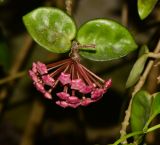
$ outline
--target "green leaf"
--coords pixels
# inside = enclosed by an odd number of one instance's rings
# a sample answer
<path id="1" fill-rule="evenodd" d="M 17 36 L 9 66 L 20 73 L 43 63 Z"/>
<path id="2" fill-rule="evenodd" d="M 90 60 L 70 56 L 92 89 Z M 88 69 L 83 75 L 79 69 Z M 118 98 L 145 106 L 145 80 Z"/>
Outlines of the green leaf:
<path id="1" fill-rule="evenodd" d="M 64 53 L 70 50 L 71 46 L 71 40 L 75 37 L 76 31 L 76 27 L 73 20 L 65 13 L 62 11 L 56 8 L 43 7 L 34 10 L 23 17 L 23 20 L 26 27 L 30 34 L 37 43 L 48 50 L 55 53 Z"/>
<path id="2" fill-rule="evenodd" d="M 151 116 L 154 115 L 155 116 L 159 114 L 160 112 L 160 93 L 156 93 L 156 94 L 153 101 L 151 108 Z"/>
<path id="3" fill-rule="evenodd" d="M 144 131 L 147 131 L 148 127 L 154 118 L 159 114 L 160 114 L 160 92 L 159 92 L 155 94 L 154 94 L 152 98 L 153 98 L 153 100 L 151 106 L 151 111 L 150 116 L 144 128 Z"/>
<path id="4" fill-rule="evenodd" d="M 159 0 L 138 0 L 138 11 L 139 15 L 142 20 L 146 18 L 152 11 L 158 1 Z"/>
<path id="5" fill-rule="evenodd" d="M 126 55 L 137 48 L 137 46 L 133 38 L 126 28 L 119 24 L 114 21 L 106 19 L 97 19 L 88 22 L 81 26 L 78 32 L 77 37 L 78 42 L 83 45 L 91 44 L 95 44 L 96 46 L 95 51 L 92 51 L 88 49 L 89 48 L 82 48 L 87 50 L 85 50 L 80 51 L 80 52 L 81 55 L 86 58 L 97 61 L 105 61 L 115 59 L 122 57 Z"/>
<path id="6" fill-rule="evenodd" d="M 133 100 L 131 110 L 131 127 L 133 132 L 136 131 L 142 131 L 145 125 L 148 120 L 150 115 L 151 105 L 151 95 L 147 92 L 142 90 L 138 92 L 137 92 L 134 97 Z"/>
<path id="7" fill-rule="evenodd" d="M 138 57 L 143 56 L 141 55 L 145 54 L 149 53 L 149 49 L 147 45 L 142 45 L 139 51 Z"/>
<path id="8" fill-rule="evenodd" d="M 144 54 L 139 58 L 138 58 L 134 65 L 133 66 L 133 67 L 130 73 L 126 83 L 126 88 L 128 88 L 132 86 L 138 81 L 143 70 L 148 57 L 148 54 Z"/>

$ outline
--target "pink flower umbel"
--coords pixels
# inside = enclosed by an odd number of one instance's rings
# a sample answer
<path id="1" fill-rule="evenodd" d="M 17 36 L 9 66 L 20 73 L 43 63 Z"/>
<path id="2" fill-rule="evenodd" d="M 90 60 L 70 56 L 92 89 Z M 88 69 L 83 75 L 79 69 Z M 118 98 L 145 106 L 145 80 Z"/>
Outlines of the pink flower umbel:
<path id="1" fill-rule="evenodd" d="M 79 106 L 86 106 L 101 99 L 104 93 L 106 93 L 107 89 L 111 87 L 112 82 L 111 79 L 105 80 L 102 79 L 96 75 L 80 63 L 78 52 L 77 52 L 79 47 L 76 42 L 75 44 L 74 42 L 72 49 L 71 48 L 70 58 L 50 64 L 46 65 L 41 62 L 34 62 L 30 71 L 29 69 L 29 75 L 32 79 L 35 86 L 37 90 L 43 94 L 45 98 L 53 100 L 56 104 L 64 108 L 69 107 L 75 108 Z"/>

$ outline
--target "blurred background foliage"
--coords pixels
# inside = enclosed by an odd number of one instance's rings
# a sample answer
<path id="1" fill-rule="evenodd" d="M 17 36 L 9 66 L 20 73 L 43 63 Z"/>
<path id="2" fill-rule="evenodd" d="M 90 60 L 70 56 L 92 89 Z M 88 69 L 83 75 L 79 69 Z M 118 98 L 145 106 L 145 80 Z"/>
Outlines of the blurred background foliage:
<path id="1" fill-rule="evenodd" d="M 41 6 L 52 6 L 65 9 L 65 0 L 0 0 L 0 145 L 54 145 L 83 145 L 96 144 L 105 145 L 114 141 L 119 137 L 120 124 L 124 116 L 124 111 L 128 102 L 131 90 L 125 88 L 125 84 L 130 71 L 138 55 L 138 50 L 121 59 L 107 62 L 96 62 L 87 60 L 82 58 L 82 63 L 103 78 L 112 78 L 113 82 L 113 85 L 99 102 L 91 104 L 87 107 L 81 107 L 77 109 L 72 109 L 70 108 L 64 109 L 43 98 L 43 97 L 33 86 L 26 72 L 31 66 L 33 61 L 41 60 L 46 63 L 63 59 L 63 58 L 67 57 L 67 54 L 53 54 L 43 49 L 32 40 L 26 31 L 21 17 L 34 9 Z M 138 45 L 147 44 L 151 52 L 160 36 L 160 3 L 157 4 L 153 12 L 144 21 L 140 20 L 137 10 L 137 2 L 133 0 L 129 1 L 121 0 L 73 0 L 73 16 L 78 26 L 79 26 L 88 20 L 98 18 L 109 18 L 117 21 L 128 28 L 135 38 Z M 157 89 L 154 85 L 154 80 L 152 76 L 157 74 L 160 71 L 155 69 L 149 77 L 149 81 L 153 84 L 146 83 L 146 87 L 151 92 Z M 148 136 L 147 139 L 148 144 L 158 145 L 160 141 L 158 134 L 158 130 L 156 133 Z"/>

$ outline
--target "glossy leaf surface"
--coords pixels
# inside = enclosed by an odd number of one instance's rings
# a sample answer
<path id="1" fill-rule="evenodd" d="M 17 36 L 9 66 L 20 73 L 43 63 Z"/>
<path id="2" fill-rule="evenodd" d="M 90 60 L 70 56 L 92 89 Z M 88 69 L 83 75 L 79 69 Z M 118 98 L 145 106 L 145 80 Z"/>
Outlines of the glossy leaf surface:
<path id="1" fill-rule="evenodd" d="M 132 86 L 138 81 L 143 70 L 148 57 L 148 54 L 144 54 L 139 58 L 138 58 L 134 65 L 133 66 L 133 67 L 129 75 L 128 79 L 126 83 L 126 86 L 127 88 Z"/>
<path id="2" fill-rule="evenodd" d="M 157 93 L 154 98 L 151 109 L 151 117 L 153 115 L 154 116 L 158 115 L 160 112 L 160 93 Z"/>
<path id="3" fill-rule="evenodd" d="M 50 51 L 56 53 L 64 53 L 70 50 L 71 44 L 71 40 L 75 37 L 76 31 L 76 27 L 72 19 L 66 14 L 62 11 L 56 8 L 43 7 L 34 10 L 23 17 L 23 20 L 26 27 L 33 39 L 40 45 Z"/>
<path id="4" fill-rule="evenodd" d="M 158 1 L 159 0 L 138 0 L 138 12 L 141 19 L 145 19 L 152 11 Z"/>
<path id="5" fill-rule="evenodd" d="M 131 127 L 133 132 L 136 131 L 142 131 L 145 125 L 148 120 L 150 115 L 151 101 L 151 97 L 149 93 L 145 91 L 141 90 L 142 91 L 137 92 L 134 97 L 133 100 L 131 110 Z"/>
<path id="6" fill-rule="evenodd" d="M 103 19 L 97 19 L 88 22 L 81 26 L 79 30 L 77 35 L 77 39 L 80 44 L 95 44 L 96 46 L 95 51 L 86 51 L 90 49 L 88 48 L 85 49 L 87 50 L 83 50 L 79 53 L 84 57 L 92 60 L 99 61 L 103 61 L 115 59 L 122 57 L 126 55 L 137 48 L 137 46 L 133 38 L 126 28 L 119 24 L 111 20 Z"/>

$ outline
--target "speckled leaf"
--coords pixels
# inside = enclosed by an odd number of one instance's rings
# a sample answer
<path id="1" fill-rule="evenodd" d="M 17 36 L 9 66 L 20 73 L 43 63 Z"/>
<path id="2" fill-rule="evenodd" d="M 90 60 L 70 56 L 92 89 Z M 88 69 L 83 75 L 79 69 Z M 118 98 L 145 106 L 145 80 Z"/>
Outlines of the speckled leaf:
<path id="1" fill-rule="evenodd" d="M 126 55 L 137 48 L 137 46 L 133 38 L 126 28 L 119 24 L 111 20 L 103 19 L 97 19 L 88 22 L 81 26 L 79 30 L 77 35 L 77 39 L 80 44 L 95 44 L 96 46 L 95 51 L 86 51 L 90 49 L 88 48 L 82 48 L 85 49 L 87 50 L 82 50 L 80 53 L 83 57 L 93 60 L 98 61 L 103 61 L 115 59 L 119 58 Z"/>
<path id="2" fill-rule="evenodd" d="M 138 0 L 138 12 L 141 19 L 145 19 L 152 11 L 158 1 L 159 0 Z"/>
<path id="3" fill-rule="evenodd" d="M 64 53 L 70 50 L 71 44 L 71 40 L 75 37 L 76 31 L 76 27 L 72 19 L 66 14 L 62 11 L 56 8 L 43 7 L 34 10 L 23 17 L 23 20 L 26 27 L 30 34 L 37 43 L 48 50 L 55 53 Z"/>
<path id="4" fill-rule="evenodd" d="M 139 79 L 141 74 L 143 70 L 148 57 L 148 54 L 144 54 L 139 58 L 138 58 L 134 65 L 133 66 L 133 67 L 130 73 L 126 83 L 126 88 L 133 86 L 138 80 Z"/>
<path id="5" fill-rule="evenodd" d="M 133 100 L 131 110 L 131 127 L 133 132 L 136 131 L 142 131 L 145 125 L 149 118 L 151 105 L 151 95 L 147 92 L 142 90 L 138 92 L 137 92 L 134 97 Z"/>

